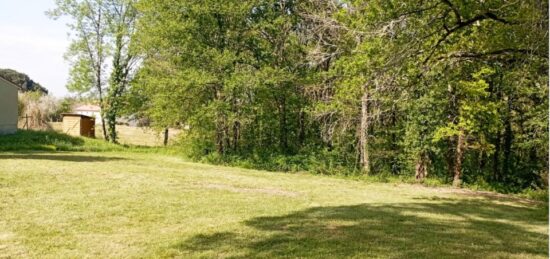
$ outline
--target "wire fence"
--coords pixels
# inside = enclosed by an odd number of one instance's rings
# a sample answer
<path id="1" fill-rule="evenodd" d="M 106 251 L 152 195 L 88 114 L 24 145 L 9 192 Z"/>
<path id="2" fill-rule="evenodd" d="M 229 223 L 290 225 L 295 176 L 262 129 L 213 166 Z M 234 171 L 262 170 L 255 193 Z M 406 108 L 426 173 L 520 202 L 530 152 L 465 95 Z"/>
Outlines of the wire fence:
<path id="1" fill-rule="evenodd" d="M 159 132 L 151 128 L 147 127 L 134 127 L 122 125 L 117 125 L 117 131 L 118 141 L 122 144 L 126 144 L 146 146 L 163 146 L 165 137 L 164 136 L 164 131 Z M 167 143 L 168 145 L 172 144 L 177 141 L 179 135 L 181 134 L 182 130 L 176 129 L 169 129 L 168 132 Z M 95 132 L 96 138 L 103 139 L 103 131 L 101 125 L 96 125 Z"/>
<path id="2" fill-rule="evenodd" d="M 159 132 L 149 127 L 134 127 L 123 125 L 117 125 L 118 142 L 122 144 L 146 146 L 164 146 L 165 132 L 163 131 Z M 32 116 L 23 116 L 19 118 L 18 129 L 37 130 L 50 130 L 63 133 L 63 122 L 51 122 L 41 121 L 40 123 L 32 121 Z M 168 129 L 167 144 L 169 145 L 175 143 L 182 132 L 180 129 Z M 95 130 L 95 135 L 97 139 L 103 139 L 103 131 L 101 125 L 97 124 Z"/>

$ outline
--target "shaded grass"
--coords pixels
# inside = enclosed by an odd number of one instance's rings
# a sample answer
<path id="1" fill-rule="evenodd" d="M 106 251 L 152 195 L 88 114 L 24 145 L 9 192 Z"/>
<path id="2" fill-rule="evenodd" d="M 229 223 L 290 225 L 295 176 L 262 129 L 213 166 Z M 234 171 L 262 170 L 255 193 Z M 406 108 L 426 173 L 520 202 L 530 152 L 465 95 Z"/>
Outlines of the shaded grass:
<path id="1" fill-rule="evenodd" d="M 125 150 L 123 146 L 113 144 L 100 140 L 88 138 L 75 137 L 53 131 L 44 131 L 18 130 L 16 134 L 6 135 L 0 135 L 0 151 L 120 151 Z"/>
<path id="2" fill-rule="evenodd" d="M 482 258 L 520 255 L 524 256 L 543 257 L 547 256 L 547 251 L 534 245 L 548 238 L 545 234 L 533 232 L 512 224 L 502 222 L 498 220 L 519 222 L 526 221 L 525 215 L 538 216 L 536 211 L 517 208 L 507 205 L 496 205 L 480 201 L 462 201 L 450 200 L 442 203 L 368 204 L 341 206 L 315 207 L 281 216 L 255 218 L 245 221 L 246 226 L 268 233 L 270 235 L 243 235 L 237 232 L 219 232 L 207 235 L 198 235 L 184 241 L 174 248 L 190 253 L 231 250 L 237 249 L 246 252 L 234 255 L 239 258 L 304 257 L 316 258 L 325 257 L 353 257 L 357 258 L 376 257 L 411 258 L 460 258 L 473 257 Z M 509 239 L 510 233 L 520 240 Z M 498 214 L 499 220 L 494 219 Z"/>
<path id="3" fill-rule="evenodd" d="M 120 152 L 85 153 L 79 152 L 29 152 L 25 153 L 0 153 L 0 254 L 8 257 L 43 258 L 117 257 L 148 258 L 194 257 L 263 258 L 280 257 L 333 258 L 338 257 L 377 258 L 546 258 L 548 253 L 548 212 L 546 206 L 501 196 L 497 199 L 490 196 L 472 196 L 450 188 L 428 188 L 420 186 L 372 183 L 304 174 L 284 174 L 190 163 L 173 156 L 150 153 Z"/>
<path id="4" fill-rule="evenodd" d="M 72 136 L 54 131 L 44 131 L 22 130 L 18 130 L 16 134 L 6 135 L 0 135 L 0 152 L 12 152 L 25 153 L 37 151 L 47 151 L 45 152 L 62 151 L 91 152 L 123 152 L 146 153 L 173 154 L 182 154 L 181 149 L 175 146 L 163 147 L 155 147 L 132 145 L 120 145 L 107 142 L 102 139 L 98 139 Z"/>
<path id="5" fill-rule="evenodd" d="M 125 158 L 115 157 L 96 156 L 78 155 L 72 155 L 68 156 L 66 155 L 58 155 L 60 154 L 52 155 L 43 153 L 39 153 L 29 152 L 30 153 L 17 154 L 13 154 L 1 155 L 1 159 L 12 159 L 37 161 L 40 160 L 65 161 L 74 162 L 102 162 L 116 160 L 122 160 Z"/>

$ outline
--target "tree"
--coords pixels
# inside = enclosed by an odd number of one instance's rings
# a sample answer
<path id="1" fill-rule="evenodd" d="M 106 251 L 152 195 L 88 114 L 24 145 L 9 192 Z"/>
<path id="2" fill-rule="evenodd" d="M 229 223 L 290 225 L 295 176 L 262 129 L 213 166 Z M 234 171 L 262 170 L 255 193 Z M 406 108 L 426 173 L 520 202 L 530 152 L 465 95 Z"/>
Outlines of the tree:
<path id="1" fill-rule="evenodd" d="M 457 115 L 446 125 L 437 129 L 434 135 L 434 140 L 440 140 L 443 138 L 453 137 L 457 139 L 456 144 L 456 152 L 454 164 L 453 179 L 453 185 L 457 187 L 461 185 L 461 180 L 462 166 L 464 153 L 467 148 L 484 148 L 492 151 L 493 146 L 487 143 L 489 136 L 484 135 L 484 133 L 494 134 L 499 122 L 497 118 L 497 104 L 493 102 L 489 99 L 488 83 L 483 79 L 494 72 L 487 68 L 483 68 L 472 75 L 474 81 L 459 81 L 453 90 L 456 97 L 455 101 L 458 109 Z"/>
<path id="2" fill-rule="evenodd" d="M 135 1 L 131 0 L 110 0 L 106 3 L 109 26 L 109 33 L 112 46 L 112 68 L 110 77 L 108 94 L 106 100 L 106 110 L 105 114 L 108 124 L 109 139 L 113 142 L 117 143 L 116 120 L 122 108 L 122 98 L 133 75 L 134 69 L 138 58 L 132 52 L 131 46 L 132 38 L 135 32 L 136 23 L 138 14 L 135 8 Z"/>
<path id="3" fill-rule="evenodd" d="M 159 1 L 142 1 L 140 9 L 144 13 L 138 37 L 145 60 L 136 82 L 141 91 L 151 102 L 145 106 L 160 128 L 178 124 L 190 126 L 190 137 L 208 143 L 207 153 L 213 149 L 220 154 L 249 152 L 253 149 L 275 148 L 282 153 L 290 153 L 298 148 L 295 141 L 305 136 L 304 112 L 305 100 L 301 94 L 302 77 L 306 77 L 305 52 L 300 44 L 296 29 L 299 23 L 296 12 L 297 8 L 293 1 L 263 1 L 227 2 L 223 4 L 212 2 L 197 4 L 191 1 L 179 1 L 176 6 Z M 182 13 L 172 13 L 170 8 L 177 8 Z"/>
<path id="4" fill-rule="evenodd" d="M 274 165 L 289 168 L 287 161 L 299 161 L 300 168 L 326 172 L 333 168 L 350 173 L 407 175 L 420 181 L 429 176 L 460 184 L 482 181 L 507 191 L 515 191 L 532 186 L 543 186 L 548 151 L 547 114 L 548 94 L 547 83 L 548 1 L 457 1 L 453 0 L 405 1 L 392 0 L 302 1 L 284 0 L 208 1 L 177 1 L 141 0 L 138 5 L 140 16 L 135 39 L 138 52 L 143 62 L 127 96 L 134 109 L 150 119 L 159 130 L 173 126 L 190 128 L 184 139 L 196 156 L 221 159 L 249 159 L 260 165 Z"/>
<path id="5" fill-rule="evenodd" d="M 0 77 L 1 77 L 15 84 L 20 87 L 19 92 L 40 92 L 41 94 L 48 95 L 48 90 L 33 80 L 27 75 L 11 69 L 0 69 Z"/>
<path id="6" fill-rule="evenodd" d="M 134 25 L 138 14 L 134 8 L 134 1 L 128 0 L 56 0 L 56 8 L 48 12 L 51 17 L 56 19 L 62 16 L 69 16 L 73 22 L 67 26 L 76 34 L 65 57 L 72 63 L 69 82 L 67 88 L 72 91 L 80 93 L 91 93 L 97 96 L 101 108 L 103 133 L 106 140 L 116 142 L 116 119 L 120 105 L 121 96 L 127 86 L 135 60 L 130 51 L 130 40 L 134 31 Z M 110 68 L 107 63 L 111 58 L 113 63 Z M 108 131 L 104 119 L 108 121 Z"/>
<path id="7" fill-rule="evenodd" d="M 66 57 L 72 64 L 69 81 L 67 86 L 68 90 L 83 93 L 93 91 L 97 94 L 102 112 L 102 125 L 104 137 L 107 141 L 109 139 L 107 133 L 104 116 L 105 114 L 104 96 L 105 80 L 106 74 L 105 69 L 108 52 L 107 37 L 107 24 L 103 7 L 105 1 L 99 0 L 86 0 L 82 1 L 72 0 L 56 0 L 56 8 L 48 12 L 51 18 L 57 19 L 62 16 L 68 16 L 73 19 L 73 23 L 68 25 L 71 30 L 75 33 L 75 37 L 72 42 L 66 55 Z"/>

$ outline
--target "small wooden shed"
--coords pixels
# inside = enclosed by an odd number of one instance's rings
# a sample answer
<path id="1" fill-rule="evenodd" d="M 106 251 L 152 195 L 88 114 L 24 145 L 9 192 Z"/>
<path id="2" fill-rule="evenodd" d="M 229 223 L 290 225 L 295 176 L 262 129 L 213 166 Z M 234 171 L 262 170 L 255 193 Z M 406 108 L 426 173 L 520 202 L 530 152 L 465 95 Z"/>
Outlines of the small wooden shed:
<path id="1" fill-rule="evenodd" d="M 89 116 L 73 113 L 63 113 L 63 132 L 69 135 L 76 136 L 83 136 L 93 138 L 95 138 L 95 118 Z"/>

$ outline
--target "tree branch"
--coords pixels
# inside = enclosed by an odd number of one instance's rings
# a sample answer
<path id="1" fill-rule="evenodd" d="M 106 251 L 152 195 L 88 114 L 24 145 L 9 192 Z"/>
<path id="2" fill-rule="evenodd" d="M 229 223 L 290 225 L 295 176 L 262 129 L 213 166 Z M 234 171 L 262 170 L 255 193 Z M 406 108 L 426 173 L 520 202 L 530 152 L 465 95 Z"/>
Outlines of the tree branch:
<path id="1" fill-rule="evenodd" d="M 532 55 L 547 59 L 548 59 L 548 56 L 544 54 L 538 53 L 528 49 L 501 49 L 492 51 L 479 53 L 469 52 L 455 52 L 445 56 L 439 57 L 438 60 L 449 59 L 473 59 L 491 57 L 496 57 L 500 56 L 517 54 L 528 55 Z"/>
<path id="2" fill-rule="evenodd" d="M 504 19 L 499 17 L 491 12 L 485 12 L 485 13 L 477 15 L 470 19 L 464 21 L 460 21 L 456 23 L 454 27 L 449 29 L 446 29 L 446 33 L 439 39 L 432 49 L 432 50 L 422 63 L 425 64 L 431 59 L 435 52 L 442 43 L 446 41 L 448 37 L 457 31 L 463 28 L 471 25 L 477 22 L 489 19 L 500 22 L 506 24 L 513 24 L 513 23 Z"/>

